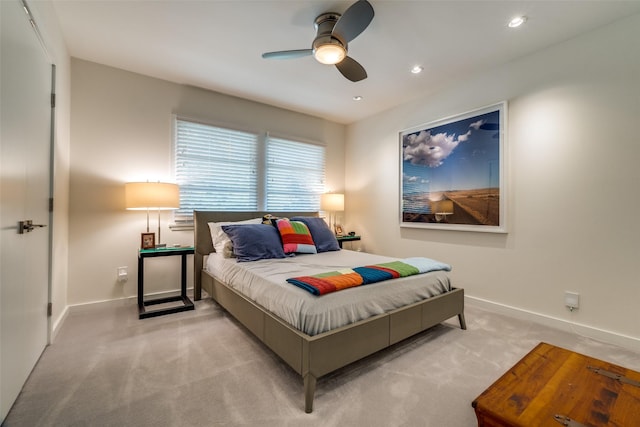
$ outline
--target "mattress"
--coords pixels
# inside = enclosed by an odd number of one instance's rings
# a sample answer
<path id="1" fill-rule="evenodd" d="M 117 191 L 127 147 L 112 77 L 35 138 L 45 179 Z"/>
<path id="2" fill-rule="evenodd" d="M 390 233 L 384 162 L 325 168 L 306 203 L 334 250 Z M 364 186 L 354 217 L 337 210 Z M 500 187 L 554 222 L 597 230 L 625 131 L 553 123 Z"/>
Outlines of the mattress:
<path id="1" fill-rule="evenodd" d="M 285 281 L 289 278 L 298 276 L 318 274 L 334 270 L 394 261 L 399 259 L 377 255 L 346 250 L 341 250 L 316 254 L 300 254 L 286 259 L 272 259 L 249 262 L 238 262 L 233 258 L 224 258 L 221 254 L 213 253 L 207 257 L 205 270 L 217 280 L 234 289 L 295 328 L 309 335 L 315 335 L 411 304 L 446 292 L 452 289 L 449 277 L 446 271 L 437 271 L 365 285 L 319 296 L 316 296 Z"/>

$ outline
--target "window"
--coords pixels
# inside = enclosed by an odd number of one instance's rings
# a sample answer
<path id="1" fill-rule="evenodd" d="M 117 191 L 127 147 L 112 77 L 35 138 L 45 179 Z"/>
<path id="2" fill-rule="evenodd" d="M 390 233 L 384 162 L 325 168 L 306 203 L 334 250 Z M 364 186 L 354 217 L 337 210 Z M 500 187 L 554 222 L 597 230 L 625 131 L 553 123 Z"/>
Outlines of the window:
<path id="1" fill-rule="evenodd" d="M 280 211 L 319 211 L 319 196 L 324 191 L 325 151 L 324 147 L 276 138 L 269 137 L 267 141 L 266 196 L 266 204 L 267 210 Z"/>
<path id="2" fill-rule="evenodd" d="M 180 188 L 181 208 L 174 213 L 176 222 L 191 222 L 193 209 L 248 211 L 254 210 L 293 211 L 318 211 L 320 195 L 324 189 L 325 161 L 325 147 L 318 145 L 208 125 L 177 119 L 175 141 L 175 176 Z"/>
<path id="3" fill-rule="evenodd" d="M 220 128 L 179 120 L 176 127 L 175 160 L 175 168 L 176 180 L 180 187 L 180 209 L 175 212 L 175 221 L 191 221 L 193 209 L 212 210 L 256 210 L 258 188 L 256 170 L 256 157 L 258 142 L 258 136 L 250 133 Z"/>

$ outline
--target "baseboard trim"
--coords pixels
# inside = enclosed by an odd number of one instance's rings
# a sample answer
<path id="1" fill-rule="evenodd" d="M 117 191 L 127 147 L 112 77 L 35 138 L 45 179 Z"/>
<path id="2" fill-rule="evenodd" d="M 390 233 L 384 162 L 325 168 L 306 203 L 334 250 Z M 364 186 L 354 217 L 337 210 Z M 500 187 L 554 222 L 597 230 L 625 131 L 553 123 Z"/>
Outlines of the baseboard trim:
<path id="1" fill-rule="evenodd" d="M 51 329 L 51 333 L 49 341 L 49 344 L 52 344 L 55 340 L 59 332 L 62 325 L 66 319 L 69 313 L 69 307 L 67 304 L 61 314 L 58 318 L 53 324 Z"/>
<path id="2" fill-rule="evenodd" d="M 638 338 L 578 323 L 573 322 L 558 318 L 495 302 L 476 297 L 465 295 L 465 302 L 472 306 L 477 307 L 501 314 L 520 319 L 529 321 L 558 329 L 595 340 L 619 346 L 632 351 L 640 353 L 640 338 Z"/>
<path id="3" fill-rule="evenodd" d="M 115 299 L 94 301 L 76 304 L 72 304 L 67 307 L 73 312 L 74 312 L 92 307 L 96 305 L 110 304 L 116 307 L 131 304 L 137 304 L 137 296 L 129 296 Z M 178 290 L 170 290 L 164 291 L 144 294 L 146 298 L 151 298 L 167 296 L 176 294 L 179 295 L 180 291 Z M 192 294 L 194 288 L 187 288 L 187 295 Z"/>
<path id="4" fill-rule="evenodd" d="M 85 310 L 90 309 L 97 306 L 103 306 L 120 307 L 132 304 L 136 304 L 137 296 L 129 296 L 115 299 L 107 300 L 101 300 L 82 303 L 72 304 L 68 306 L 70 312 L 72 313 L 81 312 Z"/>

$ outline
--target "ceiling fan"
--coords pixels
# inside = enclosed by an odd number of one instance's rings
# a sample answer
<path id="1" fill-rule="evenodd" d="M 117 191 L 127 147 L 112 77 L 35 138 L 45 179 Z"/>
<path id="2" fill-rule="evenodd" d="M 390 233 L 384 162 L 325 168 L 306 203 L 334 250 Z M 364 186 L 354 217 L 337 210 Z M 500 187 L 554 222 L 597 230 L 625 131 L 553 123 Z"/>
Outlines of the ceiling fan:
<path id="1" fill-rule="evenodd" d="M 374 9 L 367 0 L 360 0 L 353 4 L 342 14 L 331 12 L 324 13 L 318 16 L 314 22 L 317 33 L 310 49 L 289 50 L 263 53 L 262 57 L 266 59 L 290 59 L 313 55 L 318 62 L 330 65 L 335 65 L 342 75 L 353 82 L 360 81 L 368 77 L 365 69 L 356 61 L 347 55 L 348 49 L 348 43 L 354 39 L 366 29 L 374 17 Z"/>

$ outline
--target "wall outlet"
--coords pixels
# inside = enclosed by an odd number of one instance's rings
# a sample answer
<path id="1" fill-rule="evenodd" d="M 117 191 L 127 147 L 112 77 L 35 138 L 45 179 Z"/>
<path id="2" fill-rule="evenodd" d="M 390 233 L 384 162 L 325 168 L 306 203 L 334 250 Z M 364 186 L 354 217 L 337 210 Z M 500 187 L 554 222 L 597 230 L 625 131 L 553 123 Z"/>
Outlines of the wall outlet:
<path id="1" fill-rule="evenodd" d="M 579 294 L 575 292 L 565 291 L 565 305 L 572 311 L 579 308 Z"/>
<path id="2" fill-rule="evenodd" d="M 122 267 L 118 267 L 117 270 L 117 278 L 118 282 L 126 282 L 128 279 L 128 267 L 126 266 Z"/>

